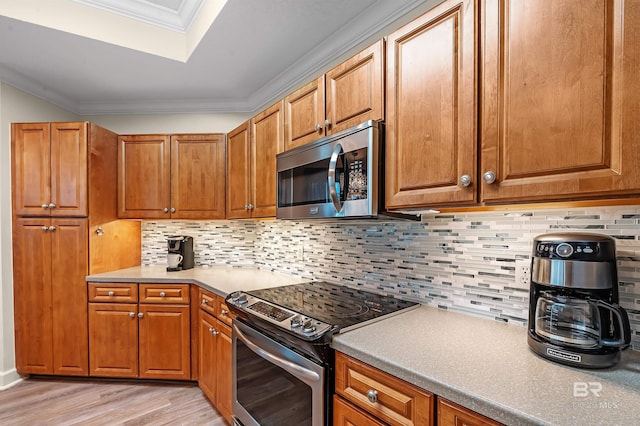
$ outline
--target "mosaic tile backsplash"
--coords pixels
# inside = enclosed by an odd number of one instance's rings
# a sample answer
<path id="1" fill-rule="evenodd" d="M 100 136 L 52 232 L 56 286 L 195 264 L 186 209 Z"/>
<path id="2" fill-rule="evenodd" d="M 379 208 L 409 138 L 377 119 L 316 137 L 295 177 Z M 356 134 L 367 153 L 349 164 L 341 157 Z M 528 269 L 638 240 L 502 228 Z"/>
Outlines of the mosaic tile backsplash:
<path id="1" fill-rule="evenodd" d="M 620 292 L 620 303 L 628 312 L 631 324 L 633 350 L 640 350 L 640 206 L 617 207 L 441 214 L 424 216 L 420 222 L 398 220 L 340 221 L 145 221 L 142 227 L 142 265 L 166 264 L 166 237 L 173 235 L 189 235 L 194 237 L 195 264 L 199 266 L 214 265 L 251 266 L 315 280 L 323 280 L 395 295 L 442 308 L 511 323 L 525 325 L 528 317 L 528 283 L 516 281 L 516 265 L 530 265 L 533 237 L 547 232 L 572 231 L 603 233 L 616 238 Z"/>

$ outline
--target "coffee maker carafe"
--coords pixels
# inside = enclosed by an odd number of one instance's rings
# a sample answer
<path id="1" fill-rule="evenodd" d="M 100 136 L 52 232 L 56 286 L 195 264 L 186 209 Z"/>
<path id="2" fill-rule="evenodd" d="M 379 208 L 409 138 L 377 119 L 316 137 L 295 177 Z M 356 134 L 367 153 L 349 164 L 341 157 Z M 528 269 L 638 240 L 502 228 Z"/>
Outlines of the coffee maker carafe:
<path id="1" fill-rule="evenodd" d="M 586 233 L 555 233 L 536 236 L 534 240 L 531 273 L 528 342 L 532 350 L 543 357 L 561 363 L 578 367 L 605 368 L 617 364 L 620 359 L 620 351 L 629 346 L 631 337 L 629 320 L 626 311 L 618 305 L 618 286 L 614 239 L 606 235 Z"/>
<path id="2" fill-rule="evenodd" d="M 168 266 L 166 271 L 178 271 L 194 268 L 193 238 L 189 236 L 172 236 L 167 239 L 168 252 L 167 255 Z"/>

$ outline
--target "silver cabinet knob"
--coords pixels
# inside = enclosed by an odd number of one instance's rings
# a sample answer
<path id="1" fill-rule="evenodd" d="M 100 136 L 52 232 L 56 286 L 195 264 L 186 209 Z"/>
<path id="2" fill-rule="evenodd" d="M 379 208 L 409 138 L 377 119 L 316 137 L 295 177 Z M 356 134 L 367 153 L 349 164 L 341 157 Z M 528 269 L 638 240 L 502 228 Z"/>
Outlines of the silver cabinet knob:
<path id="1" fill-rule="evenodd" d="M 109 297 L 113 297 L 115 294 L 115 292 L 113 291 L 109 291 L 108 294 Z"/>
<path id="2" fill-rule="evenodd" d="M 203 298 L 201 303 L 204 305 L 208 305 L 206 304 L 208 303 L 206 299 Z"/>
<path id="3" fill-rule="evenodd" d="M 49 207 L 49 205 L 47 204 L 42 204 L 41 208 L 42 207 L 44 209 L 48 209 Z"/>
<path id="4" fill-rule="evenodd" d="M 99 227 L 98 227 L 95 232 L 98 236 L 101 236 L 105 233 L 104 232 L 103 228 Z"/>
<path id="5" fill-rule="evenodd" d="M 41 228 L 43 232 L 47 232 L 49 228 L 46 226 L 42 226 Z"/>
<path id="6" fill-rule="evenodd" d="M 376 403 L 377 401 L 378 394 L 376 390 L 371 389 L 369 390 L 368 390 L 366 395 L 368 400 L 372 403 Z"/>
<path id="7" fill-rule="evenodd" d="M 222 311 L 221 309 L 221 316 L 226 316 L 228 315 L 228 311 L 223 309 Z"/>
<path id="8" fill-rule="evenodd" d="M 467 174 L 463 174 L 465 175 L 460 176 L 459 181 L 460 186 L 464 187 L 468 187 L 471 183 L 471 176 Z"/>
<path id="9" fill-rule="evenodd" d="M 251 203 L 250 205 L 249 203 L 248 208 L 250 210 L 254 209 L 254 207 Z"/>
<path id="10" fill-rule="evenodd" d="M 159 295 L 160 297 L 164 298 L 166 295 L 166 293 L 164 292 L 160 292 Z"/>
<path id="11" fill-rule="evenodd" d="M 325 125 L 325 127 L 331 127 L 332 124 L 330 120 L 328 119 L 326 119 L 324 123 Z"/>
<path id="12" fill-rule="evenodd" d="M 145 315 L 141 312 L 137 314 L 138 318 L 143 318 L 144 316 Z"/>
<path id="13" fill-rule="evenodd" d="M 56 206 L 54 203 L 50 203 L 48 207 L 50 208 L 48 209 L 52 209 L 51 210 L 55 208 Z"/>
<path id="14" fill-rule="evenodd" d="M 175 213 L 176 209 L 172 207 L 171 207 L 170 211 L 172 212 L 170 213 Z"/>
<path id="15" fill-rule="evenodd" d="M 249 205 L 247 204 L 245 204 L 244 207 L 245 210 L 248 210 L 249 209 Z"/>
<path id="16" fill-rule="evenodd" d="M 163 210 L 164 213 L 168 213 L 169 211 L 169 209 L 165 207 Z"/>
<path id="17" fill-rule="evenodd" d="M 315 130 L 318 132 L 320 132 L 322 129 L 323 128 L 320 124 L 316 124 L 315 126 Z"/>
<path id="18" fill-rule="evenodd" d="M 488 171 L 483 174 L 483 179 L 485 183 L 490 184 L 494 183 L 496 180 L 496 176 L 495 172 L 491 171 Z"/>
<path id="19" fill-rule="evenodd" d="M 219 333 L 218 331 L 214 329 L 211 333 L 212 333 L 213 336 L 217 336 Z"/>
<path id="20" fill-rule="evenodd" d="M 56 229 L 56 227 L 54 226 L 49 226 L 49 230 L 50 232 L 54 232 Z"/>
<path id="21" fill-rule="evenodd" d="M 133 318 L 135 317 L 135 313 L 134 312 L 130 312 L 129 315 L 132 319 Z"/>

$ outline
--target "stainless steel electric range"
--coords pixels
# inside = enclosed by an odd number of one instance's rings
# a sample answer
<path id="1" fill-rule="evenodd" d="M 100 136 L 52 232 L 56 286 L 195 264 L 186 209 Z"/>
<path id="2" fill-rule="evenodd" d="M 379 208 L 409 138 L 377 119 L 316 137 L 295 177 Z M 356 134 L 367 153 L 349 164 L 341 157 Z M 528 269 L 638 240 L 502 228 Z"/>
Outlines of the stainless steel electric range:
<path id="1" fill-rule="evenodd" d="M 319 426 L 331 425 L 331 397 L 334 387 L 333 366 L 334 352 L 330 345 L 332 336 L 416 307 L 417 303 L 358 289 L 325 282 L 304 283 L 246 292 L 236 292 L 229 295 L 226 300 L 228 306 L 237 316 L 233 323 L 233 412 L 235 424 L 245 426 L 264 426 L 289 424 Z"/>

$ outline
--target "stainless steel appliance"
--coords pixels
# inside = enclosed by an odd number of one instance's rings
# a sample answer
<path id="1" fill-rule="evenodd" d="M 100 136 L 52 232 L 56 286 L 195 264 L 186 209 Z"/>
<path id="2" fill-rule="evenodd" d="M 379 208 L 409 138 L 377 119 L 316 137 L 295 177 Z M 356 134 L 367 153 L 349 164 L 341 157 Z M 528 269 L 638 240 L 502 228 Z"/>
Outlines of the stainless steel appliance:
<path id="1" fill-rule="evenodd" d="M 167 240 L 168 257 L 174 255 L 181 256 L 181 259 L 173 266 L 168 266 L 166 271 L 179 271 L 193 268 L 194 266 L 193 237 L 189 236 L 169 236 Z"/>
<path id="2" fill-rule="evenodd" d="M 362 124 L 277 155 L 277 218 L 284 219 L 358 217 L 374 217 L 378 214 L 380 181 L 382 168 L 380 152 L 384 133 L 383 124 L 376 121 L 368 121 Z"/>
<path id="3" fill-rule="evenodd" d="M 629 320 L 626 311 L 618 305 L 618 283 L 614 239 L 606 235 L 585 233 L 557 233 L 540 235 L 534 239 L 531 274 L 528 343 L 532 350 L 545 358 L 568 365 L 591 368 L 605 368 L 615 365 L 620 359 L 620 351 L 629 346 L 631 337 Z"/>
<path id="4" fill-rule="evenodd" d="M 267 426 L 294 425 L 323 426 L 331 424 L 331 404 L 334 387 L 334 352 L 330 346 L 331 338 L 336 333 L 349 330 L 417 306 L 417 303 L 325 282 L 311 282 L 247 292 L 236 292 L 229 295 L 226 300 L 228 306 L 238 316 L 233 322 L 233 416 L 236 425 L 251 426 Z"/>

